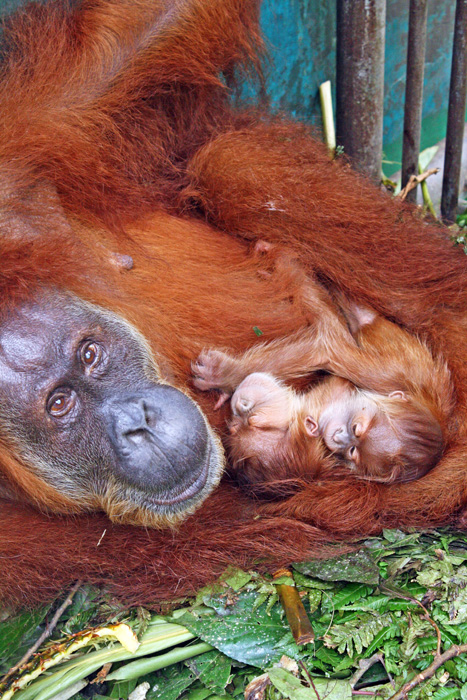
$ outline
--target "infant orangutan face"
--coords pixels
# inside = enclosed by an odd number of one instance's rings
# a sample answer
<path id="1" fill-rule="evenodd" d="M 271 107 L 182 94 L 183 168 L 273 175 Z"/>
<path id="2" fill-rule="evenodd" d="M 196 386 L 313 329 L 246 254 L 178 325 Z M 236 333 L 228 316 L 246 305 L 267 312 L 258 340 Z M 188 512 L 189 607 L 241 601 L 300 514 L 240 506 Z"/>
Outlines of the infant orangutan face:
<path id="1" fill-rule="evenodd" d="M 310 440 L 305 431 L 300 408 L 300 400 L 295 392 L 267 373 L 252 373 L 239 385 L 231 400 L 232 416 L 229 426 L 231 436 L 229 444 L 232 469 L 241 481 L 251 484 L 262 484 L 262 495 L 267 492 L 266 483 L 275 484 L 280 481 L 283 495 L 293 493 L 298 483 L 297 479 L 312 478 L 318 471 L 323 463 L 324 455 L 323 443 L 321 439 Z M 300 435 L 295 435 L 297 424 L 301 425 Z M 271 492 L 277 497 L 277 487 L 273 486 Z"/>
<path id="2" fill-rule="evenodd" d="M 273 429 L 284 431 L 288 428 L 291 418 L 291 411 L 290 390 L 269 374 L 257 372 L 249 375 L 241 382 L 231 399 L 231 405 L 233 416 L 230 426 L 230 433 L 235 434 L 241 426 L 247 425 L 251 427 Z"/>
<path id="3" fill-rule="evenodd" d="M 373 398 L 366 393 L 350 388 L 349 390 L 339 393 L 337 397 L 324 406 L 317 420 L 309 416 L 305 419 L 307 432 L 312 436 L 322 437 L 328 449 L 341 456 L 355 468 L 361 475 L 384 478 L 386 468 L 392 457 L 399 454 L 403 446 L 401 441 L 388 418 Z M 403 392 L 394 392 L 392 398 L 404 401 Z"/>
<path id="4" fill-rule="evenodd" d="M 284 442 L 291 419 L 291 411 L 290 390 L 271 375 L 259 372 L 248 375 L 238 387 L 231 399 L 232 417 L 229 426 L 231 437 L 231 453 L 233 460 L 269 462 Z"/>

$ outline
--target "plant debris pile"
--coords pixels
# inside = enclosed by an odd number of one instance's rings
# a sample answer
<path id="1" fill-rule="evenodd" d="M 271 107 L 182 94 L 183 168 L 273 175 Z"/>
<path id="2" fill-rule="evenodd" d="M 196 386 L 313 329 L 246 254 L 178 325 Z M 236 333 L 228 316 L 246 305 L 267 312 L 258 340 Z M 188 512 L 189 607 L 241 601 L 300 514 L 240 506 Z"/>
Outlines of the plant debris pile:
<path id="1" fill-rule="evenodd" d="M 306 562 L 291 566 L 292 575 L 268 580 L 253 572 L 227 571 L 218 583 L 199 592 L 195 601 L 180 601 L 180 608 L 165 615 L 154 615 L 145 609 L 122 610 L 85 585 L 78 590 L 50 639 L 32 658 L 0 684 L 0 700 L 48 700 L 85 699 L 174 700 L 227 700 L 246 697 L 250 700 L 350 700 L 354 695 L 399 699 L 409 694 L 410 699 L 467 700 L 467 621 L 467 534 L 445 532 L 407 534 L 394 529 L 364 542 L 358 551 L 323 562 Z M 43 631 L 55 608 L 51 607 L 10 617 L 5 610 L 0 628 L 0 672 L 6 674 Z M 297 647 L 278 597 L 278 586 L 296 586 L 312 625 L 315 641 Z"/>

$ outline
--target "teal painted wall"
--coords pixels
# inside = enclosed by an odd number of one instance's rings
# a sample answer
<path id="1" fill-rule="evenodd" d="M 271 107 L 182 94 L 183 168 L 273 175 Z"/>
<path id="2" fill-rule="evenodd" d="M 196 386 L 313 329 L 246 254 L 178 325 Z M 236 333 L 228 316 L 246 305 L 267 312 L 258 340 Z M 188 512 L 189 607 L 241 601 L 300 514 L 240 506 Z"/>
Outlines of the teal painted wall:
<path id="1" fill-rule="evenodd" d="M 267 89 L 274 107 L 292 112 L 295 116 L 318 126 L 321 122 L 318 94 L 319 83 L 329 79 L 335 86 L 335 3 L 324 0 L 263 0 L 262 21 L 273 63 L 268 72 Z M 422 148 L 426 148 L 443 138 L 445 134 L 455 8 L 455 0 L 429 0 L 422 139 Z M 409 0 L 387 0 L 384 141 L 385 159 L 396 164 L 384 166 L 387 173 L 397 170 L 401 159 L 401 151 Z"/>
<path id="2" fill-rule="evenodd" d="M 318 94 L 319 83 L 329 79 L 335 84 L 335 0 L 263 0 L 262 23 L 272 61 L 267 70 L 267 89 L 274 108 L 290 112 L 296 117 L 320 127 L 320 112 Z M 428 0 L 428 31 L 422 139 L 422 148 L 432 145 L 444 137 L 445 132 L 455 0 Z M 398 168 L 402 133 L 408 10 L 409 0 L 387 0 L 384 143 L 385 159 L 396 162 L 394 166 L 388 165 L 385 169 L 388 174 Z M 8 12 L 20 4 L 22 0 L 0 0 L 0 11 Z"/>

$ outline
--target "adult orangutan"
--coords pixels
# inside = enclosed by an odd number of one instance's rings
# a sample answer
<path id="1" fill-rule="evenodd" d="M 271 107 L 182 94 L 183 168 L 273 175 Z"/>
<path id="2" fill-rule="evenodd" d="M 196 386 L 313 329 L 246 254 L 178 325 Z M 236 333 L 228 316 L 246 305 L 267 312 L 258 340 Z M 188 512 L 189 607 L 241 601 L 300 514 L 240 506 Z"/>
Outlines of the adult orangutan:
<path id="1" fill-rule="evenodd" d="M 412 210 L 377 191 L 341 162 L 331 161 L 324 147 L 310 137 L 306 128 L 265 112 L 233 108 L 229 86 L 240 71 L 258 69 L 261 49 L 255 0 L 141 0 L 86 0 L 76 8 L 53 3 L 20 11 L 5 27 L 0 84 L 3 135 L 0 143 L 1 187 L 0 476 L 0 596 L 12 602 L 35 602 L 53 597 L 57 590 L 78 578 L 109 585 L 125 600 L 142 602 L 187 593 L 218 574 L 227 564 L 277 566 L 295 559 L 325 554 L 327 542 L 376 533 L 383 527 L 455 522 L 467 503 L 465 459 L 467 455 L 466 264 L 464 253 L 454 249 L 441 228 L 424 224 Z M 393 485 L 359 482 L 347 474 L 320 481 L 307 480 L 298 466 L 269 487 L 269 501 L 261 503 L 227 481 L 215 489 L 222 470 L 222 450 L 213 428 L 223 426 L 226 414 L 214 413 L 212 397 L 198 394 L 199 407 L 191 400 L 190 363 L 204 347 L 214 346 L 240 353 L 257 341 L 254 328 L 260 327 L 264 341 L 287 335 L 312 321 L 295 300 L 293 289 L 260 275 L 247 241 L 286 243 L 318 278 L 362 301 L 420 336 L 448 361 L 457 392 L 456 421 L 443 427 L 449 444 L 439 465 L 418 482 Z M 162 527 L 178 521 L 178 529 L 162 532 L 137 525 Z"/>

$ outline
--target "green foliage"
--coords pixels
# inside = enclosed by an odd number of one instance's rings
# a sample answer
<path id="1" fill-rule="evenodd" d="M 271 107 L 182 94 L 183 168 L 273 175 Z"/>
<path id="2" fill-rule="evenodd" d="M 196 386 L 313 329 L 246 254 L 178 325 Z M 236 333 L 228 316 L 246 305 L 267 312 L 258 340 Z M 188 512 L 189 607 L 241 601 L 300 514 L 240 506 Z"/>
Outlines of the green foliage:
<path id="1" fill-rule="evenodd" d="M 39 638 L 42 633 L 42 628 L 41 623 L 43 623 L 50 606 L 40 608 L 33 612 L 25 612 L 10 618 L 0 624 L 0 674 L 6 673 L 9 667 L 22 657 L 23 653 Z"/>
<path id="2" fill-rule="evenodd" d="M 287 645 L 289 654 L 295 657 L 299 654 L 299 650 L 294 643 L 286 625 L 283 621 L 281 607 L 277 604 L 268 612 L 266 603 L 255 609 L 254 605 L 257 594 L 255 589 L 240 593 L 233 601 L 225 595 L 207 595 L 203 598 L 207 610 L 188 612 L 176 620 L 191 632 L 218 649 L 236 661 L 263 668 L 270 666 L 272 662 L 279 660 L 284 651 L 284 641 Z M 284 640 L 286 634 L 290 635 L 290 639 Z"/>
<path id="3" fill-rule="evenodd" d="M 307 562 L 294 564 L 294 569 L 302 574 L 315 577 L 327 581 L 337 581 L 339 580 L 351 582 L 365 583 L 371 585 L 376 585 L 379 580 L 379 571 L 375 562 L 363 548 L 361 550 L 340 556 L 330 560 Z"/>
<path id="4" fill-rule="evenodd" d="M 454 231 L 452 238 L 454 244 L 462 247 L 463 251 L 467 254 L 467 208 L 463 213 L 457 216 L 456 220 L 457 230 L 455 224 L 452 228 Z"/>
<path id="5" fill-rule="evenodd" d="M 467 535 L 442 531 L 435 533 L 406 533 L 393 529 L 363 543 L 359 551 L 325 562 L 307 562 L 293 565 L 293 578 L 278 582 L 296 586 L 307 609 L 316 637 L 314 644 L 296 646 L 272 581 L 253 573 L 229 569 L 216 585 L 202 589 L 192 604 L 165 617 L 152 616 L 142 608 L 128 611 L 112 607 L 94 590 L 83 586 L 63 615 L 53 640 L 45 648 L 84 627 L 119 622 L 129 623 L 140 639 L 155 639 L 153 646 L 139 658 L 105 642 L 74 655 L 13 696 L 13 700 L 54 697 L 56 688 L 81 678 L 94 679 L 97 660 L 111 654 L 115 661 L 103 685 L 91 683 L 73 699 L 109 700 L 127 696 L 144 681 L 150 685 L 145 700 L 216 700 L 243 699 L 245 686 L 262 673 L 268 674 L 264 700 L 317 700 L 315 688 L 321 700 L 351 700 L 353 674 L 359 672 L 358 688 L 374 689 L 383 700 L 394 695 L 393 678 L 397 688 L 430 665 L 437 650 L 437 628 L 441 639 L 441 652 L 456 644 L 467 644 Z M 4 671 L 16 662 L 44 629 L 46 615 L 50 618 L 60 601 L 49 609 L 9 617 L 5 612 L 0 627 L 0 662 Z M 467 657 L 453 657 L 429 679 L 410 692 L 408 700 L 467 700 Z M 157 631 L 167 629 L 167 622 L 181 626 L 173 641 L 157 644 Z M 294 671 L 282 664 L 283 654 L 299 663 Z"/>
<path id="6" fill-rule="evenodd" d="M 467 228 L 467 209 L 466 211 L 458 216 L 456 220 L 457 225 L 462 229 Z"/>

